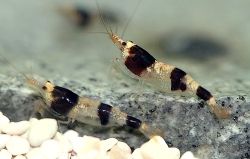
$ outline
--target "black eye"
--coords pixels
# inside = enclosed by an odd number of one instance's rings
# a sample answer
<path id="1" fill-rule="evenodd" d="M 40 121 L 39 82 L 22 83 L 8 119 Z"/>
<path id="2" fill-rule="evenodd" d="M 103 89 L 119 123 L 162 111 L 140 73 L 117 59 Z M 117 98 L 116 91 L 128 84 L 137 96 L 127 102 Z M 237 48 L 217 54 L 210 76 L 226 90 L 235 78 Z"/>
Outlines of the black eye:
<path id="1" fill-rule="evenodd" d="M 122 42 L 122 45 L 125 46 L 126 44 L 126 42 Z"/>
<path id="2" fill-rule="evenodd" d="M 129 41 L 132 43 L 133 43 L 133 41 Z"/>

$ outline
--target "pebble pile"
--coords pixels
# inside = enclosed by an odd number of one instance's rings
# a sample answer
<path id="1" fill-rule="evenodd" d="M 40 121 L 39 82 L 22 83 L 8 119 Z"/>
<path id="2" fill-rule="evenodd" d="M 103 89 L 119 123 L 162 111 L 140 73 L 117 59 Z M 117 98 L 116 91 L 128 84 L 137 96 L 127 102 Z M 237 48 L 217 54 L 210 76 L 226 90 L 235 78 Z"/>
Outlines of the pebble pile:
<path id="1" fill-rule="evenodd" d="M 180 158 L 180 151 L 176 148 L 169 148 L 165 142 L 160 136 L 156 136 L 145 143 L 139 148 L 135 149 L 132 154 L 130 148 L 125 142 L 121 142 L 114 138 L 110 138 L 105 140 L 101 140 L 98 138 L 87 136 L 80 137 L 77 131 L 69 130 L 63 134 L 57 131 L 58 127 L 56 120 L 47 118 L 39 120 L 33 117 L 30 121 L 10 122 L 10 120 L 0 112 L 0 159 L 196 159 L 190 151 L 186 152 Z"/>

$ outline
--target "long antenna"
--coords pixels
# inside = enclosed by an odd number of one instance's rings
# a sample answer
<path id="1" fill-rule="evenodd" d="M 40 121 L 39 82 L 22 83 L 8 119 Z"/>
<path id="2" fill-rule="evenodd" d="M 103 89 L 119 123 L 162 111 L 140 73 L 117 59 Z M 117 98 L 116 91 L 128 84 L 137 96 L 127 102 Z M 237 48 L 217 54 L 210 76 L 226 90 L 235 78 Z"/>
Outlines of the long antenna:
<path id="1" fill-rule="evenodd" d="M 139 0 L 139 1 L 136 7 L 130 17 L 127 23 L 126 24 L 124 29 L 121 35 L 121 38 L 123 38 L 123 36 L 128 26 L 128 25 L 133 17 L 136 11 L 139 6 L 139 4 L 140 4 L 142 0 Z"/>
<path id="2" fill-rule="evenodd" d="M 28 80 L 30 78 L 27 76 L 16 67 L 7 60 L 4 56 L 0 54 L 0 55 L 5 61 L 6 62 L 10 65 L 17 71 L 21 74 Z"/>
<path id="3" fill-rule="evenodd" d="M 104 20 L 104 19 L 101 13 L 99 5 L 97 1 L 98 0 L 95 0 L 95 1 L 97 5 L 99 14 L 101 18 L 102 22 L 104 25 L 105 29 L 109 35 L 110 37 L 111 38 L 112 38 L 110 32 L 109 32 Z"/>

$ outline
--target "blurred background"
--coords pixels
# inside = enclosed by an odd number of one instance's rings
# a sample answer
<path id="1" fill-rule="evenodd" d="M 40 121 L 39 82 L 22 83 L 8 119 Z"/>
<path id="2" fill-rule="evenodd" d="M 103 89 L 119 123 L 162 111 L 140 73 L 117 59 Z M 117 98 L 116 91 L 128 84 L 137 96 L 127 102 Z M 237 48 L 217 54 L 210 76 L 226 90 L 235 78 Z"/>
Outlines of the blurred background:
<path id="1" fill-rule="evenodd" d="M 233 80 L 249 81 L 250 20 L 249 1 L 235 1 L 231 0 L 226 2 L 210 1 L 202 2 L 194 0 L 186 1 L 168 1 L 164 0 L 155 2 L 153 1 L 141 1 L 126 30 L 123 39 L 132 41 L 145 49 L 158 59 L 163 62 L 176 66 L 184 70 L 205 86 L 219 82 L 222 89 L 230 86 L 230 89 L 222 90 L 221 93 L 226 93 L 233 87 L 237 87 L 237 83 L 227 83 L 227 81 Z M 0 53 L 7 58 L 22 71 L 27 72 L 32 65 L 33 73 L 48 78 L 56 74 L 71 79 L 81 79 L 85 73 L 96 74 L 104 79 L 108 79 L 110 75 L 108 73 L 114 63 L 110 62 L 115 58 L 120 56 L 120 52 L 110 40 L 107 35 L 98 32 L 105 32 L 104 26 L 101 22 L 96 3 L 92 1 L 36 1 L 27 0 L 23 1 L 2 1 L 0 7 Z M 132 1 L 108 1 L 98 1 L 101 12 L 105 20 L 106 25 L 111 27 L 115 31 L 116 25 L 120 36 L 132 13 L 135 9 L 138 2 Z M 13 70 L 9 66 L 1 62 L 1 72 Z"/>

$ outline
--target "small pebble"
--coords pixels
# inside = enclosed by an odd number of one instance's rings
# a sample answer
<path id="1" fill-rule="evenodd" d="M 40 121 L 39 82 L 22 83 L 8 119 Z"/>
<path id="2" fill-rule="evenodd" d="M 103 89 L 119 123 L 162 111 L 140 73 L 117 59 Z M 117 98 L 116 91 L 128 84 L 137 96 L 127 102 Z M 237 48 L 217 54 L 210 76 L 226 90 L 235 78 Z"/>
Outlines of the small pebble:
<path id="1" fill-rule="evenodd" d="M 73 130 L 69 130 L 67 131 L 62 135 L 68 138 L 69 140 L 76 137 L 79 137 L 79 133 Z"/>
<path id="2" fill-rule="evenodd" d="M 0 117 L 0 134 L 2 132 L 2 128 L 3 128 L 7 125 L 8 125 L 10 121 L 6 116 L 2 115 Z"/>
<path id="3" fill-rule="evenodd" d="M 36 147 L 38 148 L 34 148 L 29 151 L 26 155 L 27 159 L 46 159 L 46 158 L 42 156 L 40 147 Z"/>
<path id="4" fill-rule="evenodd" d="M 132 154 L 133 159 L 143 159 L 142 154 L 141 156 L 140 148 L 138 148 L 134 150 Z"/>
<path id="5" fill-rule="evenodd" d="M 0 150 L 6 147 L 6 144 L 8 140 L 9 140 L 11 136 L 7 134 L 0 134 L 0 142 L 1 140 L 0 145 Z"/>
<path id="6" fill-rule="evenodd" d="M 26 159 L 26 157 L 22 155 L 17 155 L 17 156 L 12 159 Z"/>
<path id="7" fill-rule="evenodd" d="M 55 140 L 49 139 L 51 140 L 47 140 L 43 142 L 40 148 L 41 148 L 41 152 L 44 157 L 48 159 L 55 159 L 59 157 L 61 153 L 60 146 L 59 147 L 59 142 Z"/>
<path id="8" fill-rule="evenodd" d="M 54 140 L 58 141 L 60 148 L 62 152 L 67 152 L 67 153 L 71 151 L 72 151 L 73 147 L 72 149 L 72 145 L 67 137 L 63 136 L 61 133 L 57 132 L 54 138 Z"/>
<path id="9" fill-rule="evenodd" d="M 98 157 L 100 149 L 100 139 L 98 138 L 93 137 L 89 136 L 84 135 L 86 136 L 83 137 L 83 141 L 80 145 L 79 143 L 79 147 L 77 151 L 76 151 L 78 158 L 88 158 L 92 159 L 93 157 L 93 159 Z"/>
<path id="10" fill-rule="evenodd" d="M 101 151 L 105 151 L 105 152 L 109 150 L 116 144 L 117 144 L 118 140 L 114 138 L 108 138 L 110 139 L 102 140 L 101 143 L 100 141 Z"/>
<path id="11" fill-rule="evenodd" d="M 2 132 L 7 133 L 5 134 L 16 135 L 21 135 L 26 132 L 29 128 L 30 127 L 30 123 L 27 121 L 22 121 L 18 122 L 10 122 L 9 124 L 2 128 Z"/>
<path id="12" fill-rule="evenodd" d="M 28 139 L 30 129 L 29 128 L 26 132 L 21 135 L 20 136 L 24 138 Z"/>
<path id="13" fill-rule="evenodd" d="M 173 159 L 179 159 L 180 157 L 180 150 L 177 148 L 172 147 L 167 150 L 170 150 L 172 153 Z"/>
<path id="14" fill-rule="evenodd" d="M 155 136 L 147 142 L 143 144 L 140 148 L 141 150 L 141 154 L 143 157 L 143 159 L 167 159 L 165 158 L 172 159 L 178 159 L 180 158 L 180 154 L 178 157 L 179 152 L 175 149 L 170 149 L 165 142 L 161 137 L 157 136 Z M 164 141 L 164 143 L 162 142 Z"/>
<path id="15" fill-rule="evenodd" d="M 63 154 L 62 152 L 58 158 L 59 159 L 70 159 L 70 153 L 63 152 Z"/>
<path id="16" fill-rule="evenodd" d="M 72 143 L 73 151 L 77 153 L 80 149 L 80 148 L 83 144 L 84 141 L 82 137 L 75 137 L 71 139 L 70 138 L 71 145 Z"/>
<path id="17" fill-rule="evenodd" d="M 31 125 L 29 126 L 31 126 L 37 122 L 39 120 L 36 118 L 31 118 L 29 121 Z"/>
<path id="18" fill-rule="evenodd" d="M 27 153 L 30 149 L 30 146 L 28 140 L 19 136 L 11 136 L 9 140 L 7 141 L 6 146 L 7 150 L 13 155 L 19 155 Z"/>
<path id="19" fill-rule="evenodd" d="M 130 147 L 125 143 L 123 142 L 118 142 L 110 151 L 110 159 L 131 159 L 132 157 L 131 151 Z"/>
<path id="20" fill-rule="evenodd" d="M 195 158 L 192 152 L 188 151 L 186 152 L 182 155 L 180 159 L 195 159 Z"/>
<path id="21" fill-rule="evenodd" d="M 57 131 L 58 127 L 56 120 L 47 118 L 45 118 L 38 121 L 33 124 L 31 124 L 31 127 L 29 133 L 28 139 L 29 141 L 31 146 L 36 147 L 41 145 L 45 140 L 53 138 L 55 135 Z"/>
<path id="22" fill-rule="evenodd" d="M 13 156 L 9 153 L 10 152 L 5 149 L 2 149 L 0 152 L 0 159 L 11 159 L 12 157 Z"/>

